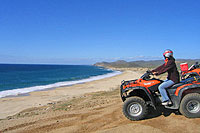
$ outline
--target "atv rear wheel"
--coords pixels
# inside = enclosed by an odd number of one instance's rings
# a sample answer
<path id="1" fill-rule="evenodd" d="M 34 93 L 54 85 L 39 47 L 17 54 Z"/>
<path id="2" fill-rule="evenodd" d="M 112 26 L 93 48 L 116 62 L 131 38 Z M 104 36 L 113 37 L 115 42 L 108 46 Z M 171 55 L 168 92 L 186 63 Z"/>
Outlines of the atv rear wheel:
<path id="1" fill-rule="evenodd" d="M 131 120 L 135 121 L 143 119 L 147 115 L 148 109 L 147 105 L 143 99 L 139 97 L 135 96 L 133 97 L 131 97 L 126 100 L 123 106 L 123 112 L 126 117 Z"/>
<path id="2" fill-rule="evenodd" d="M 182 114 L 187 117 L 190 118 L 195 118 L 200 117 L 200 94 L 196 93 L 191 93 L 193 94 L 189 94 L 184 97 L 183 98 L 180 105 L 180 109 L 179 109 L 181 113 Z"/>

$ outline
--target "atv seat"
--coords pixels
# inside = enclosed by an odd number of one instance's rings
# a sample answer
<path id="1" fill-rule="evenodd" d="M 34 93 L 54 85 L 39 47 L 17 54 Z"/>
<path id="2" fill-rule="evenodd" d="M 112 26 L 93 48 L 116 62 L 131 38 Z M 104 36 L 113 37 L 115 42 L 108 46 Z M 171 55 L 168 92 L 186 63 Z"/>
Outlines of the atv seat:
<path id="1" fill-rule="evenodd" d="M 180 82 L 178 83 L 177 83 L 166 89 L 166 90 L 168 93 L 169 94 L 174 94 L 178 87 L 182 86 L 184 83 Z"/>
<path id="2" fill-rule="evenodd" d="M 190 83 L 196 80 L 194 77 L 190 77 L 192 78 L 188 78 L 184 80 L 180 81 L 180 82 L 175 84 L 168 88 L 170 89 L 174 89 L 184 84 L 189 83 Z"/>
<path id="3" fill-rule="evenodd" d="M 170 87 L 168 88 L 170 89 L 174 89 L 184 84 L 185 83 L 180 82 L 178 83 L 177 83 L 173 85 Z"/>
<path id="4" fill-rule="evenodd" d="M 174 94 L 176 90 L 179 86 L 183 85 L 185 83 L 178 82 L 180 83 L 177 83 L 167 88 L 166 90 L 168 94 L 168 97 L 170 94 Z M 161 95 L 158 89 L 154 91 L 153 91 L 157 96 L 161 96 Z"/>
<path id="5" fill-rule="evenodd" d="M 180 83 L 177 83 L 167 88 L 166 89 L 166 90 L 172 92 L 170 91 L 175 91 L 178 87 L 186 83 L 182 82 L 178 82 Z M 151 88 L 150 89 L 151 92 L 155 93 L 156 92 L 160 93 L 158 89 L 158 85 L 157 87 Z"/>

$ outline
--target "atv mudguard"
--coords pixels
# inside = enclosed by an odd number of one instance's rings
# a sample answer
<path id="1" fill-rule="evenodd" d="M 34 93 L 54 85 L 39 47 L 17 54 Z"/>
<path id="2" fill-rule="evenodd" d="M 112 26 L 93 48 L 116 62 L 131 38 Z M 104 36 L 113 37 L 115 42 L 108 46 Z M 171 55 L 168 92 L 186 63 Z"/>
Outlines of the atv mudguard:
<path id="1" fill-rule="evenodd" d="M 131 87 L 130 87 L 123 89 L 123 83 L 120 88 L 122 88 L 119 90 L 121 90 L 120 92 L 121 98 L 123 102 L 127 99 L 125 98 L 131 97 L 127 95 L 128 90 L 130 93 L 138 94 L 136 93 L 140 91 L 140 94 L 142 91 L 143 95 L 142 96 L 148 98 L 148 102 L 147 103 L 151 105 L 155 110 L 156 108 L 155 101 L 150 91 L 146 88 L 141 86 Z M 141 97 L 141 96 L 137 95 L 140 97 Z M 137 96 L 136 94 L 135 96 Z"/>
<path id="2" fill-rule="evenodd" d="M 173 106 L 166 106 L 166 108 L 173 109 L 179 109 L 180 104 L 182 99 L 186 94 L 191 93 L 200 93 L 200 77 L 198 76 L 199 77 L 194 77 L 195 80 L 190 82 L 184 83 L 186 84 L 182 83 L 183 84 L 174 88 L 168 89 L 167 91 L 170 96 L 171 99 L 173 103 Z"/>

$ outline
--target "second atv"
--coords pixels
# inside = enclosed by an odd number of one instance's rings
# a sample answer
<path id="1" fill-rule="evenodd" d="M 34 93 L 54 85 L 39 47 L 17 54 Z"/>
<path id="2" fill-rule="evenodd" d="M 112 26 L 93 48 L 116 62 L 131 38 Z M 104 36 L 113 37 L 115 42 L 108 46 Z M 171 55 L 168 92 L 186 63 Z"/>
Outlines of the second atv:
<path id="1" fill-rule="evenodd" d="M 158 87 L 163 81 L 159 79 L 153 78 L 151 78 L 152 73 L 148 71 L 138 79 L 129 81 L 122 81 L 122 83 L 120 89 L 121 94 L 121 98 L 124 103 L 123 108 L 123 112 L 126 117 L 131 120 L 139 120 L 144 119 L 147 115 L 149 106 L 151 106 L 156 110 L 158 106 L 161 106 L 161 96 L 158 90 Z M 168 89 L 167 90 L 168 95 L 173 104 L 169 106 L 165 106 L 165 108 L 176 110 L 179 110 L 181 114 L 189 118 L 193 118 L 200 117 L 200 68 L 198 63 L 197 63 L 193 65 L 186 71 L 182 72 L 182 81 L 172 86 Z"/>

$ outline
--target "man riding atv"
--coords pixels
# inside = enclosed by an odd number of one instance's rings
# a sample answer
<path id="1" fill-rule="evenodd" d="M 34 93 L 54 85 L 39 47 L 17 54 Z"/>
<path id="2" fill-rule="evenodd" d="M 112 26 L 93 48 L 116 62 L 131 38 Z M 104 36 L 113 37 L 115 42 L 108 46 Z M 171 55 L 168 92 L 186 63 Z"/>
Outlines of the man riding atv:
<path id="1" fill-rule="evenodd" d="M 193 118 L 200 117 L 200 65 L 197 63 L 193 65 L 188 69 L 188 66 L 186 67 L 187 69 L 181 69 L 181 80 L 179 83 L 179 75 L 175 64 L 175 60 L 173 57 L 173 53 L 170 49 L 164 52 L 164 56 L 166 59 L 164 64 L 157 68 L 151 71 L 148 71 L 138 79 L 127 81 L 122 81 L 120 88 L 120 92 L 121 98 L 124 103 L 123 108 L 123 112 L 126 117 L 131 120 L 140 120 L 145 118 L 148 113 L 149 107 L 153 107 L 156 111 L 159 106 L 163 106 L 168 109 L 172 109 L 176 111 L 179 110 L 180 113 L 189 118 Z M 158 75 L 163 73 L 168 71 L 168 76 L 166 81 L 161 80 L 153 77 L 150 75 Z"/>
<path id="2" fill-rule="evenodd" d="M 152 74 L 157 75 L 164 74 L 162 73 L 168 72 L 168 75 L 167 80 L 166 80 L 158 86 L 159 91 L 162 97 L 162 105 L 171 105 L 172 103 L 168 96 L 166 91 L 165 89 L 175 84 L 176 83 L 178 83 L 180 79 L 179 76 L 179 71 L 178 73 L 174 57 L 173 56 L 173 51 L 168 49 L 169 50 L 165 50 L 165 53 L 164 51 L 163 55 L 165 59 L 165 63 L 157 68 L 153 70 L 152 69 Z"/>

